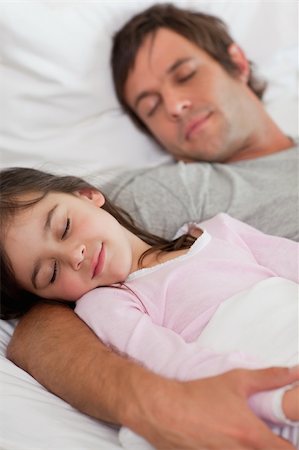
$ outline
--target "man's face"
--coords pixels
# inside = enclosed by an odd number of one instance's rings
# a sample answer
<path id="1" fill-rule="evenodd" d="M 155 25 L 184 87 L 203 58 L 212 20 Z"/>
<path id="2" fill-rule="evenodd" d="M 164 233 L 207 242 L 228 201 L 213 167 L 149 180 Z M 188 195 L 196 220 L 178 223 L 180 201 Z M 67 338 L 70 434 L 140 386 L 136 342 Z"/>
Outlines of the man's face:
<path id="1" fill-rule="evenodd" d="M 236 152 L 246 144 L 250 130 L 248 115 L 253 95 L 247 85 L 248 64 L 243 55 L 237 53 L 235 61 L 241 69 L 240 75 L 233 76 L 227 73 L 220 64 L 207 53 L 179 34 L 165 28 L 160 28 L 155 35 L 148 35 L 138 52 L 133 69 L 129 73 L 125 86 L 125 98 L 129 106 L 138 116 L 161 145 L 177 159 L 187 161 L 195 160 L 224 162 L 230 160 Z M 236 46 L 232 46 L 232 60 L 239 50 Z"/>

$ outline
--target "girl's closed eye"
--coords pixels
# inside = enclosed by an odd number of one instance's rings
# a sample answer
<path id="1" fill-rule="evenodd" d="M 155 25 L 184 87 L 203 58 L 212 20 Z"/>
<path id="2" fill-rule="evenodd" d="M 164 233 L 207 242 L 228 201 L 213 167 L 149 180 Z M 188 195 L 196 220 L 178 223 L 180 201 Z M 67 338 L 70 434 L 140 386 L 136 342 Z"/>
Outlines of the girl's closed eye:
<path id="1" fill-rule="evenodd" d="M 66 237 L 69 231 L 70 227 L 70 220 L 71 219 L 67 218 L 65 227 L 61 237 L 62 240 Z"/>
<path id="2" fill-rule="evenodd" d="M 67 236 L 69 232 L 70 228 L 70 218 L 67 218 L 66 221 L 61 237 L 61 240 L 65 239 Z M 52 276 L 49 282 L 50 284 L 54 284 L 55 280 L 56 282 L 57 275 L 58 265 L 57 261 L 54 261 L 53 271 L 52 272 Z"/>
<path id="3" fill-rule="evenodd" d="M 54 261 L 53 272 L 52 276 L 50 280 L 50 284 L 53 284 L 55 282 L 57 274 L 57 261 Z"/>

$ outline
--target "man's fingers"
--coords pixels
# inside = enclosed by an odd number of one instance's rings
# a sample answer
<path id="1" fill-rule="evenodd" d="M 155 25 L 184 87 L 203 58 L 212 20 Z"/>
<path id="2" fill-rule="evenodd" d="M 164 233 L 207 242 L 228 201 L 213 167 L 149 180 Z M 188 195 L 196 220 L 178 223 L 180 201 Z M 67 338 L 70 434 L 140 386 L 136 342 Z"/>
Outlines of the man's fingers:
<path id="1" fill-rule="evenodd" d="M 252 413 L 246 415 L 247 423 L 248 435 L 248 442 L 244 448 L 252 450 L 296 450 L 296 448 L 288 441 L 280 437 L 273 434 L 272 430 L 263 422 Z M 239 448 L 243 448 L 241 442 L 244 446 L 244 437 L 245 436 L 241 435 L 240 443 L 241 447 Z"/>
<path id="2" fill-rule="evenodd" d="M 244 394 L 249 396 L 257 392 L 265 390 L 269 390 L 281 387 L 299 381 L 299 366 L 291 368 L 287 368 L 275 367 L 263 369 L 245 371 L 246 373 L 242 370 L 237 371 L 241 380 L 239 384 L 244 390 Z"/>
<path id="3" fill-rule="evenodd" d="M 271 443 L 269 440 L 269 443 L 263 444 L 257 449 L 260 450 L 296 450 L 296 448 L 288 441 L 280 437 L 277 437 L 275 444 L 273 444 L 273 436 L 271 436 Z"/>
<path id="4" fill-rule="evenodd" d="M 269 434 L 269 440 L 263 443 L 258 447 L 256 447 L 260 450 L 296 450 L 296 448 L 288 441 L 282 438 L 277 436 L 275 439 L 275 443 L 273 439 L 273 434 L 271 431 Z"/>

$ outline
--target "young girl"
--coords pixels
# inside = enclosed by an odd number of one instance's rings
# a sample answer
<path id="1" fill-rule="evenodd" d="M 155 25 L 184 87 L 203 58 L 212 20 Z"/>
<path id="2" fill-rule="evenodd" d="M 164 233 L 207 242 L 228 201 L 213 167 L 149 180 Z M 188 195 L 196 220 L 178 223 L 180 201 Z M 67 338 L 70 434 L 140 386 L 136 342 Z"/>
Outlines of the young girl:
<path id="1" fill-rule="evenodd" d="M 56 176 L 33 169 L 14 168 L 1 171 L 1 318 L 16 317 L 26 311 L 34 303 L 43 299 L 72 302 L 77 301 L 76 312 L 96 333 L 103 341 L 136 359 L 158 373 L 183 380 L 209 376 L 238 367 L 258 368 L 269 365 L 268 361 L 257 358 L 253 352 L 228 351 L 218 352 L 201 344 L 201 337 L 225 304 L 237 305 L 235 300 L 254 287 L 266 284 L 286 283 L 290 299 L 284 299 L 286 307 L 293 311 L 297 309 L 298 267 L 298 244 L 286 239 L 266 235 L 224 214 L 218 215 L 171 241 L 157 237 L 136 227 L 126 213 L 112 205 L 104 195 L 82 179 L 69 176 Z M 298 430 L 296 422 L 299 418 L 297 385 L 258 394 L 250 398 L 251 407 L 278 433 L 294 442 L 298 442 Z M 284 365 L 294 364 L 298 359 L 298 344 L 291 334 L 290 341 L 277 362 Z M 283 322 L 285 333 L 298 328 L 294 313 Z M 226 336 L 219 335 L 217 340 L 226 341 Z"/>

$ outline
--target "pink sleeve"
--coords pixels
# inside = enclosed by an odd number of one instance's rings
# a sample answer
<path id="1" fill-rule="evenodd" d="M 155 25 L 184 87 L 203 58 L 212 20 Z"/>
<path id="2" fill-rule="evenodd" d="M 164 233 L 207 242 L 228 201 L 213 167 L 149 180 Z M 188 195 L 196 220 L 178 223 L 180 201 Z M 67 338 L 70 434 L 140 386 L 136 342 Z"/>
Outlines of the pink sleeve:
<path id="1" fill-rule="evenodd" d="M 235 368 L 258 368 L 262 365 L 240 352 L 225 354 L 219 354 L 210 349 L 201 347 L 196 342 L 186 343 L 181 336 L 168 328 L 162 327 L 154 324 L 148 314 L 141 310 L 132 300 L 129 293 L 123 290 L 110 288 L 99 288 L 90 292 L 77 302 L 75 311 L 89 326 L 104 343 L 137 360 L 153 371 L 164 376 L 181 380 L 188 380 L 207 377 L 219 374 Z M 272 394 L 276 391 L 268 392 L 261 398 L 261 402 L 257 399 L 254 403 L 254 411 L 265 418 L 273 421 L 272 402 Z"/>
<path id="2" fill-rule="evenodd" d="M 299 281 L 299 245 L 297 242 L 284 238 L 266 234 L 224 213 L 221 213 L 211 219 L 201 223 L 200 225 L 213 235 L 226 239 L 233 239 L 237 244 L 239 239 L 239 245 L 246 246 L 259 264 L 270 269 L 279 277 L 285 278 L 298 283 Z"/>

